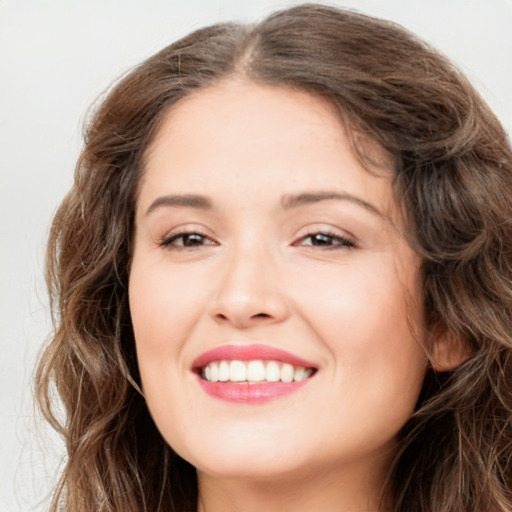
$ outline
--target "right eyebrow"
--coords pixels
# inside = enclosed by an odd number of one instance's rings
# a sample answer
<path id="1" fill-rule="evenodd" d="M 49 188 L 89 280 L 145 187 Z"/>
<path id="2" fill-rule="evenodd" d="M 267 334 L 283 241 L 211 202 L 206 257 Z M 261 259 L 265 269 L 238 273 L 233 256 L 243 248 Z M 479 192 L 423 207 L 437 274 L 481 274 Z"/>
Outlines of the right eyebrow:
<path id="1" fill-rule="evenodd" d="M 294 195 L 284 195 L 281 202 L 283 208 L 288 209 L 300 207 L 311 204 L 314 204 L 322 201 L 337 200 L 347 201 L 357 205 L 380 217 L 384 217 L 377 207 L 359 197 L 345 192 L 327 191 L 317 191 L 313 192 L 306 192 Z"/>
<path id="2" fill-rule="evenodd" d="M 154 200 L 146 211 L 145 217 L 155 210 L 162 207 L 190 207 L 205 210 L 210 210 L 213 208 L 212 203 L 206 196 L 188 194 L 184 195 L 169 195 L 161 196 Z"/>

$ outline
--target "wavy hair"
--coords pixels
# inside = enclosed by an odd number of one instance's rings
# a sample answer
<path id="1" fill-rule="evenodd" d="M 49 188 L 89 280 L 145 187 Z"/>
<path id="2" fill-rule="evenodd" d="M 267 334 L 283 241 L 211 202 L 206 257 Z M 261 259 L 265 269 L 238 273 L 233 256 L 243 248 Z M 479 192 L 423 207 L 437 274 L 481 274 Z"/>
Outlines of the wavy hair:
<path id="1" fill-rule="evenodd" d="M 167 111 L 185 96 L 227 77 L 241 77 L 258 84 L 290 87 L 325 99 L 333 105 L 350 131 L 370 138 L 388 151 L 397 163 L 393 189 L 406 217 L 409 241 L 423 259 L 422 273 L 427 333 L 443 331 L 468 346 L 469 359 L 451 372 L 428 370 L 417 408 L 400 433 L 398 451 L 390 469 L 388 488 L 394 512 L 511 512 L 512 503 L 512 151 L 505 131 L 466 78 L 443 56 L 400 26 L 350 11 L 310 3 L 281 11 L 254 25 L 220 24 L 196 31 L 154 55 L 123 77 L 94 110 L 85 132 L 85 144 L 76 168 L 74 184 L 53 219 L 47 254 L 47 276 L 55 328 L 40 361 L 36 377 L 37 398 L 45 416 L 64 437 L 68 457 L 53 498 L 52 511 L 81 512 L 193 512 L 197 506 L 196 470 L 172 451 L 153 424 L 141 392 L 127 296 L 137 186 L 143 171 L 145 152 Z M 63 405 L 64 419 L 57 413 Z"/>

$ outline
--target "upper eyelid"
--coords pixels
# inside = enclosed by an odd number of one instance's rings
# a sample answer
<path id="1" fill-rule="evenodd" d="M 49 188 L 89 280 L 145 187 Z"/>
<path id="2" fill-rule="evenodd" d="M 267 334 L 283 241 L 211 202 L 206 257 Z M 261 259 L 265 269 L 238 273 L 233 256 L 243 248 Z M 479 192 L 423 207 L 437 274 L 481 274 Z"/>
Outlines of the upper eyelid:
<path id="1" fill-rule="evenodd" d="M 322 231 L 317 231 L 306 234 L 298 238 L 292 245 L 297 246 L 301 245 L 300 242 L 310 237 L 317 235 L 325 235 L 334 239 L 342 243 L 337 244 L 333 244 L 325 247 L 358 247 L 358 245 L 354 238 L 347 236 L 343 234 L 334 233 L 326 230 Z M 316 247 L 321 247 L 320 245 Z"/>
<path id="2" fill-rule="evenodd" d="M 318 234 L 322 234 L 344 241 L 346 241 L 357 247 L 359 243 L 357 238 L 349 232 L 333 226 L 324 226 L 312 227 L 313 226 L 305 227 L 298 231 L 290 245 L 297 245 L 301 240 Z M 213 242 L 219 246 L 221 242 L 205 228 L 192 226 L 183 225 L 168 231 L 158 239 L 158 245 L 162 246 L 171 239 L 193 234 L 196 234 Z"/>
<path id="3" fill-rule="evenodd" d="M 157 247 L 164 248 L 174 247 L 178 249 L 185 249 L 194 248 L 194 246 L 181 246 L 177 245 L 173 246 L 172 243 L 175 240 L 188 235 L 193 235 L 195 234 L 209 240 L 214 243 L 208 244 L 202 244 L 195 247 L 200 247 L 206 245 L 219 245 L 218 241 L 210 235 L 204 232 L 204 230 L 184 227 L 180 227 L 166 232 L 161 236 L 159 236 L 156 243 Z"/>
<path id="4" fill-rule="evenodd" d="M 175 227 L 167 229 L 163 229 L 159 232 L 163 233 L 159 238 L 163 239 L 172 237 L 172 236 L 192 234 L 197 234 L 205 237 L 214 239 L 215 235 L 206 227 L 200 224 L 192 223 L 184 223 Z"/>
<path id="5" fill-rule="evenodd" d="M 218 243 L 211 236 L 206 234 L 199 231 L 193 230 L 195 231 L 183 231 L 165 234 L 161 239 L 164 243 L 166 241 L 178 239 L 178 238 L 193 235 L 197 235 L 205 239 L 207 239 L 213 242 Z"/>
<path id="6" fill-rule="evenodd" d="M 356 244 L 358 243 L 358 238 L 349 231 L 333 225 L 324 223 L 316 223 L 305 227 L 297 231 L 296 239 L 298 239 L 317 234 L 323 234 L 348 240 Z"/>

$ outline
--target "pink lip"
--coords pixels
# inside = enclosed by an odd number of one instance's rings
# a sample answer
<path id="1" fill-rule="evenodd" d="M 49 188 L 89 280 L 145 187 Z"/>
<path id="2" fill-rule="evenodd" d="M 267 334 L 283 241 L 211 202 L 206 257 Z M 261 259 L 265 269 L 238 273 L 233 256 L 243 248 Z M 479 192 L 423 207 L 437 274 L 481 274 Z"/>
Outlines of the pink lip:
<path id="1" fill-rule="evenodd" d="M 313 363 L 298 357 L 285 351 L 268 346 L 259 344 L 253 344 L 244 346 L 240 345 L 224 345 L 208 351 L 203 354 L 194 360 L 192 367 L 195 369 L 203 367 L 213 361 L 224 360 L 239 360 L 243 361 L 252 360 L 274 360 L 291 364 L 295 366 L 300 366 L 308 368 L 316 368 Z"/>
<path id="2" fill-rule="evenodd" d="M 274 360 L 308 368 L 316 368 L 314 364 L 287 352 L 269 346 L 256 344 L 247 346 L 227 345 L 215 348 L 199 356 L 193 363 L 193 368 L 196 372 L 198 381 L 203 390 L 209 395 L 222 400 L 237 403 L 255 404 L 264 402 L 288 395 L 300 389 L 310 381 L 310 379 L 292 383 L 276 382 L 253 383 L 211 382 L 202 379 L 199 373 L 200 369 L 213 361 L 226 360 L 239 360 L 243 361 L 260 359 L 261 360 Z"/>
<path id="3" fill-rule="evenodd" d="M 279 398 L 297 391 L 310 381 L 310 378 L 299 382 L 283 383 L 285 382 L 271 382 L 250 384 L 246 382 L 244 383 L 218 382 L 210 382 L 202 379 L 198 376 L 199 383 L 203 390 L 209 395 L 216 398 L 230 402 L 251 404 L 255 404 L 264 402 Z"/>

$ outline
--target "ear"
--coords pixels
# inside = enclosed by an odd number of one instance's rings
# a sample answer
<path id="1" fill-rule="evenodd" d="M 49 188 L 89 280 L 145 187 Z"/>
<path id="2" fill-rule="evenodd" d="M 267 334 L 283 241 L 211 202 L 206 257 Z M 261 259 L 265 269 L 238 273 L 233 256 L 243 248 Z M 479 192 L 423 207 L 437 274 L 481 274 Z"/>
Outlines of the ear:
<path id="1" fill-rule="evenodd" d="M 469 359 L 471 355 L 471 352 L 468 341 L 447 330 L 446 328 L 438 327 L 433 334 L 431 349 L 430 361 L 433 369 L 438 372 L 441 372 L 453 370 Z"/>

